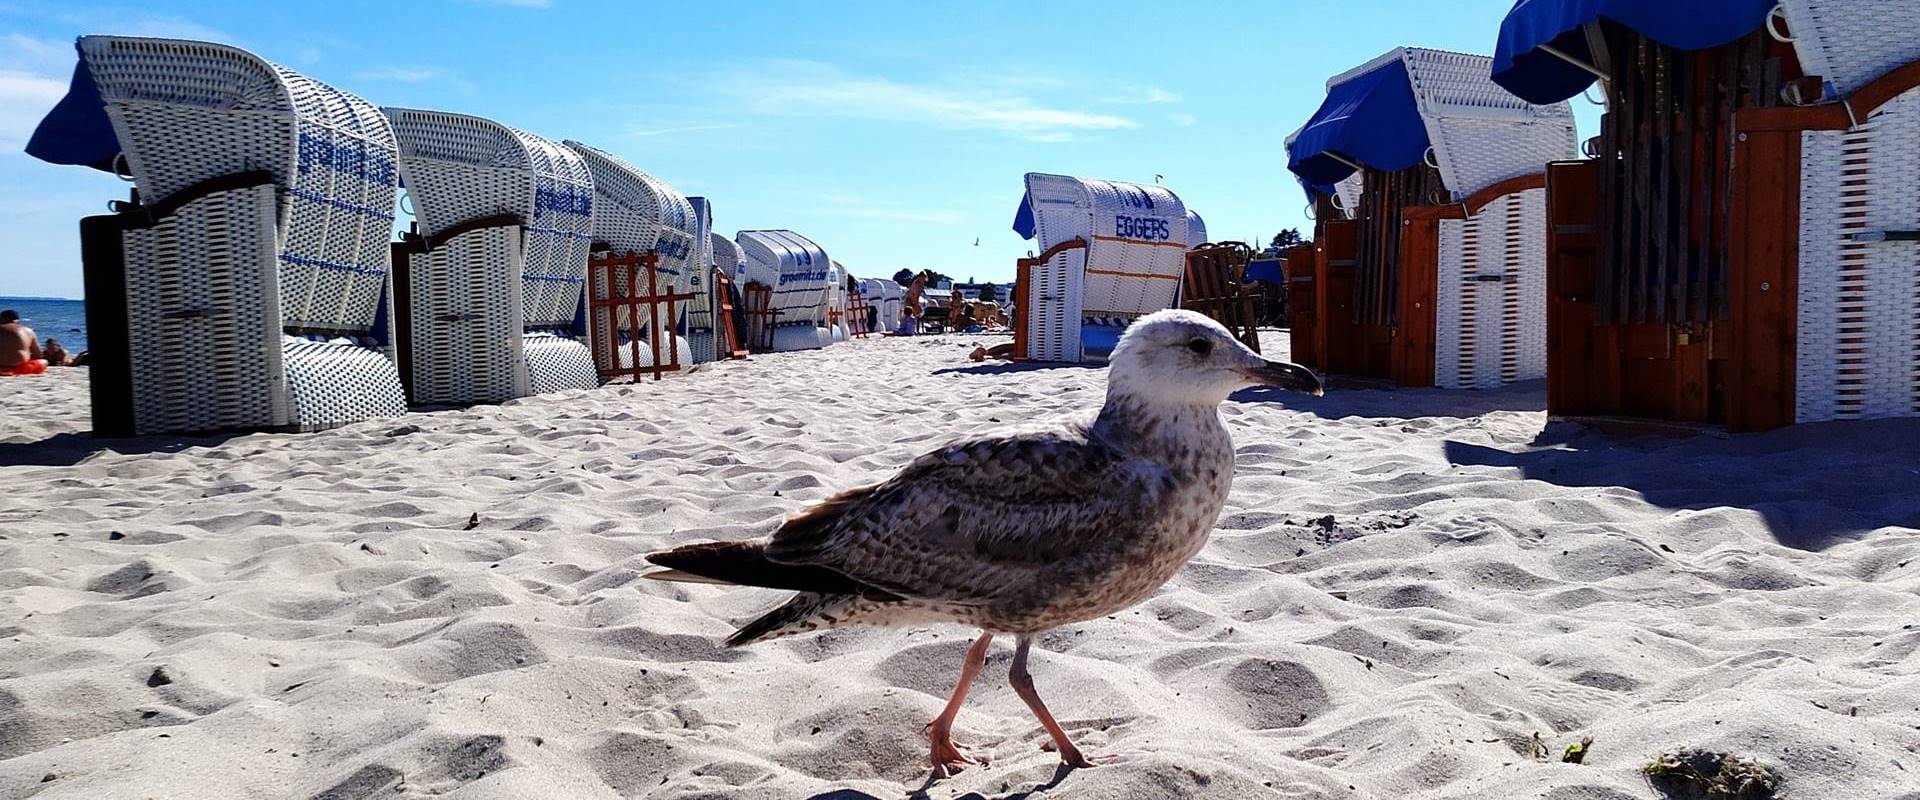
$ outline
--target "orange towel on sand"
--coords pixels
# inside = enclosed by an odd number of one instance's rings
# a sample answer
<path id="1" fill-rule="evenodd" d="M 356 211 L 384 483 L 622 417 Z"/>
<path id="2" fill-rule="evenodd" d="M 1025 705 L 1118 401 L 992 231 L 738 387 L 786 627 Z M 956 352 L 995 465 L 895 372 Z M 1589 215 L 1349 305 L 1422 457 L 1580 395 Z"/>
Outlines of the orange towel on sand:
<path id="1" fill-rule="evenodd" d="M 47 370 L 48 362 L 43 359 L 34 359 L 10 366 L 0 366 L 0 376 L 23 376 L 44 374 Z"/>

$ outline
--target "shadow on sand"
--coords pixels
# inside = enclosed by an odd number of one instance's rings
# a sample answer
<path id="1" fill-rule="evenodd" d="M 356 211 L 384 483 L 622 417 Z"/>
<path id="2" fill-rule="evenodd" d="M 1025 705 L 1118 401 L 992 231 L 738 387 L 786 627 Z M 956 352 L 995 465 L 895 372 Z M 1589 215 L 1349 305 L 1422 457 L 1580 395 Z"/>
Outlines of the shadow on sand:
<path id="1" fill-rule="evenodd" d="M 1049 780 L 1017 791 L 999 795 L 984 795 L 977 792 L 970 792 L 957 796 L 952 800 L 1026 800 L 1038 793 L 1046 792 L 1058 786 L 1075 768 L 1060 763 Z M 821 793 L 811 796 L 806 800 L 881 800 L 883 799 L 859 790 L 841 789 Z M 925 800 L 930 797 L 929 791 L 940 782 L 930 775 L 927 781 L 906 795 L 909 800 Z"/>
<path id="2" fill-rule="evenodd" d="M 178 452 L 194 447 L 216 446 L 239 434 L 211 434 L 199 436 L 153 436 L 129 438 L 98 439 L 87 433 L 62 433 L 41 441 L 18 443 L 0 443 L 0 467 L 19 466 L 72 466 L 99 452 L 112 452 L 124 455 L 137 455 Z"/>
<path id="3" fill-rule="evenodd" d="M 1232 400 L 1248 403 L 1277 402 L 1287 407 L 1328 419 L 1352 417 L 1406 419 L 1425 417 L 1472 417 L 1499 411 L 1543 411 L 1545 407 L 1545 381 L 1527 381 L 1489 390 L 1396 389 L 1346 384 L 1336 378 L 1323 397 L 1314 397 L 1298 392 L 1264 388 L 1247 389 L 1233 394 Z"/>
<path id="4" fill-rule="evenodd" d="M 1015 362 L 990 359 L 984 362 L 934 370 L 932 375 L 953 374 L 994 375 L 1053 370 L 1070 369 L 1100 370 L 1105 369 L 1105 364 L 1090 364 L 1039 362 Z"/>
<path id="5" fill-rule="evenodd" d="M 1880 528 L 1920 526 L 1920 418 L 1803 424 L 1766 433 L 1682 438 L 1608 436 L 1576 423 L 1554 422 L 1525 450 L 1514 451 L 1455 441 L 1445 442 L 1446 457 L 1457 466 L 1516 468 L 1526 478 L 1569 487 L 1619 487 L 1638 492 L 1646 502 L 1676 511 L 1737 507 L 1757 512 L 1780 545 L 1815 552 Z"/>

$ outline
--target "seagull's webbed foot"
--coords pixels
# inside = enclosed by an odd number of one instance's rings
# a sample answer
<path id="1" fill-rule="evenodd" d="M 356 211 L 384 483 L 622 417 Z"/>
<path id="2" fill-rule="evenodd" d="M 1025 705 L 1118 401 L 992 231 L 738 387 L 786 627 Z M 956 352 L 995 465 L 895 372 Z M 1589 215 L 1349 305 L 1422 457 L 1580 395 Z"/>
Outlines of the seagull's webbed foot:
<path id="1" fill-rule="evenodd" d="M 1089 768 L 1114 764 L 1120 761 L 1119 756 L 1109 755 L 1086 756 L 1076 747 L 1069 744 L 1069 749 L 1062 754 L 1061 759 L 1066 766 L 1077 768 Z M 1046 752 L 1054 752 L 1060 749 L 1052 740 L 1041 744 L 1040 749 Z"/>
<path id="2" fill-rule="evenodd" d="M 930 759 L 935 776 L 941 778 L 951 777 L 971 765 L 988 763 L 984 757 L 973 755 L 952 742 L 951 730 L 971 683 L 983 667 L 988 648 L 992 639 L 992 633 L 982 633 L 967 650 L 959 679 L 943 711 L 926 729 L 930 744 Z"/>
<path id="3" fill-rule="evenodd" d="M 982 754 L 961 747 L 952 741 L 949 731 L 936 728 L 930 726 L 928 731 L 930 743 L 930 759 L 934 774 L 940 778 L 951 778 L 969 766 L 978 765 L 985 766 L 988 762 L 988 758 Z"/>

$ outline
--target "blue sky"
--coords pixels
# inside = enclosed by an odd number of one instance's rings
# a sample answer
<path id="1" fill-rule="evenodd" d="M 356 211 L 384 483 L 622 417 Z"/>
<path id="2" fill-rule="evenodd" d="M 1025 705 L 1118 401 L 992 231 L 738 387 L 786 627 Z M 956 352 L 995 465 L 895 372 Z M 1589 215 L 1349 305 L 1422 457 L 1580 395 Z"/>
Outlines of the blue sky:
<path id="1" fill-rule="evenodd" d="M 235 44 L 378 103 L 480 114 L 554 139 L 575 138 L 621 155 L 685 192 L 712 198 L 718 229 L 791 228 L 810 236 L 859 276 L 886 276 L 903 267 L 930 267 L 961 278 L 1005 281 L 1029 246 L 1008 228 L 1029 170 L 1152 183 L 1156 174 L 1206 219 L 1214 239 L 1265 239 L 1283 227 L 1306 227 L 1301 194 L 1286 173 L 1281 141 L 1319 105 L 1326 78 L 1401 44 L 1488 53 L 1511 0 L 1377 0 L 1186 3 L 1077 2 L 665 3 L 600 0 L 445 0 L 101 3 L 0 1 L 0 295 L 80 296 L 77 220 L 125 194 L 119 180 L 83 168 L 45 165 L 20 152 L 36 121 L 63 93 L 74 62 L 71 40 L 87 32 L 207 39 Z M 1593 109 L 1576 98 L 1583 131 L 1592 131 Z"/>

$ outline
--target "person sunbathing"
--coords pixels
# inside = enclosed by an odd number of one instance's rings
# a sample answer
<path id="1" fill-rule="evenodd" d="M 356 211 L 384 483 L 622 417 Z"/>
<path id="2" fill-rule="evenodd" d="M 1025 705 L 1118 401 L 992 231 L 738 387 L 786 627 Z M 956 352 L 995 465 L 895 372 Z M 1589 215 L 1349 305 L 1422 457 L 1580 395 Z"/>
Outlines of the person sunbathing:
<path id="1" fill-rule="evenodd" d="M 44 373 L 48 365 L 34 331 L 22 323 L 17 312 L 11 309 L 0 310 L 0 375 L 34 375 Z"/>
<path id="2" fill-rule="evenodd" d="M 55 338 L 50 337 L 46 342 L 43 349 L 44 357 L 50 367 L 64 367 L 73 365 L 73 359 L 64 346 Z"/>

